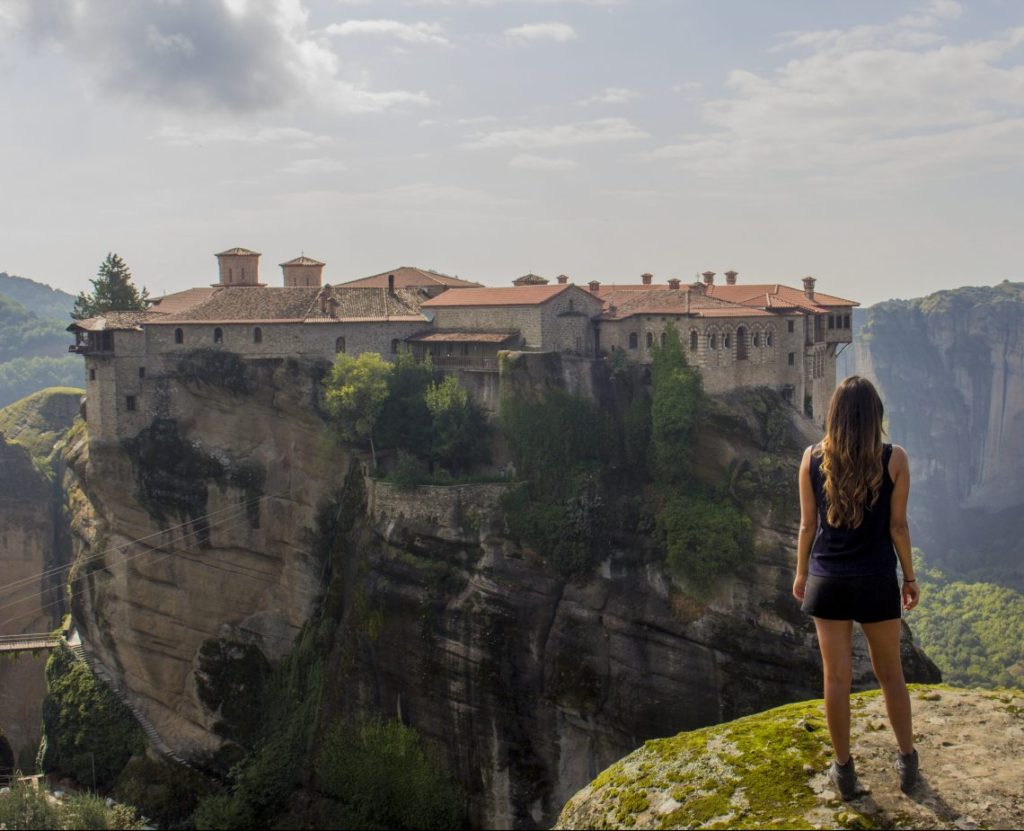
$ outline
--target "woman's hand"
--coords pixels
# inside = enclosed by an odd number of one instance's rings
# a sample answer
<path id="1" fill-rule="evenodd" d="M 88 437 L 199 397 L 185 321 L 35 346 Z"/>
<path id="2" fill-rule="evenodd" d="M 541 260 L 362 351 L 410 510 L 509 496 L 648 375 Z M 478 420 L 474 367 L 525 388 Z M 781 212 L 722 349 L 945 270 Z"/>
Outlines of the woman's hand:
<path id="1" fill-rule="evenodd" d="M 903 608 L 906 612 L 912 609 L 919 603 L 920 591 L 916 581 L 909 582 L 903 581 L 901 591 Z"/>
<path id="2" fill-rule="evenodd" d="M 803 602 L 805 595 L 805 590 L 807 578 L 807 574 L 803 574 L 797 573 L 793 584 L 792 591 L 793 595 L 797 600 Z"/>

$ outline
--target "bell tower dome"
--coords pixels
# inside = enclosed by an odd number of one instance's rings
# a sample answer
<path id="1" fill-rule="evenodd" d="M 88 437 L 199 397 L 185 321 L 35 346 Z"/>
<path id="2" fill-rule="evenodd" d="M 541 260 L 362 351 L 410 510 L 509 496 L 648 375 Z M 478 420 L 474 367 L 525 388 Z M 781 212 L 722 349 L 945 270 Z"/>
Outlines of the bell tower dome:
<path id="1" fill-rule="evenodd" d="M 322 287 L 322 274 L 325 263 L 307 257 L 303 254 L 302 256 L 280 264 L 283 271 L 284 287 Z"/>

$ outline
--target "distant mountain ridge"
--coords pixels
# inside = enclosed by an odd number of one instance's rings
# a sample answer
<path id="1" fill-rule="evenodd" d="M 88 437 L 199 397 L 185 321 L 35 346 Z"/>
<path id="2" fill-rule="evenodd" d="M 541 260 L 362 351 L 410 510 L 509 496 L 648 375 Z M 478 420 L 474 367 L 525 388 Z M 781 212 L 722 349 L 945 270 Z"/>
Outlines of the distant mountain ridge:
<path id="1" fill-rule="evenodd" d="M 0 294 L 16 301 L 37 316 L 54 318 L 62 320 L 69 318 L 75 299 L 73 295 L 28 278 L 12 275 L 0 271 Z"/>
<path id="2" fill-rule="evenodd" d="M 82 385 L 83 368 L 79 357 L 68 355 L 67 348 L 71 337 L 66 331 L 75 298 L 69 294 L 33 280 L 0 272 L 0 407 L 46 387 Z"/>

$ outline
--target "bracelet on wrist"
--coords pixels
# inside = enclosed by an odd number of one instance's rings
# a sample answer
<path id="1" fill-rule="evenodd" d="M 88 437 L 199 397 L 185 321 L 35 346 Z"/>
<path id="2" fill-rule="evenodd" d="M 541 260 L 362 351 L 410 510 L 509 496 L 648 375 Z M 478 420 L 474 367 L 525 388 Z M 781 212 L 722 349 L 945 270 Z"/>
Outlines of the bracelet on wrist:
<path id="1" fill-rule="evenodd" d="M 904 582 L 917 582 L 916 579 L 912 578 L 905 578 L 904 576 L 903 581 Z"/>

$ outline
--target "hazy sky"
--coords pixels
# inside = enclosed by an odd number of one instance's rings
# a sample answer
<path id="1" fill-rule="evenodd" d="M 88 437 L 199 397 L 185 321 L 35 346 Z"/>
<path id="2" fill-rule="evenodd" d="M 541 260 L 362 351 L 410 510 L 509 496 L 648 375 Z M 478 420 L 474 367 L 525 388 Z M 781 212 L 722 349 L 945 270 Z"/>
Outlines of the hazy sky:
<path id="1" fill-rule="evenodd" d="M 77 292 L 110 250 L 120 253 L 154 295 L 216 280 L 214 252 L 239 244 L 262 252 L 263 280 L 280 284 L 278 263 L 304 252 L 327 262 L 326 279 L 335 283 L 402 265 L 419 265 L 497 285 L 529 271 L 586 280 L 633 281 L 644 271 L 691 280 L 698 271 L 737 269 L 742 281 L 787 281 L 815 274 L 820 289 L 869 302 L 959 285 L 1021 278 L 1024 178 L 1024 3 L 1008 0 L 909 2 L 783 0 L 132 0 L 0 0 L 0 268 Z"/>

